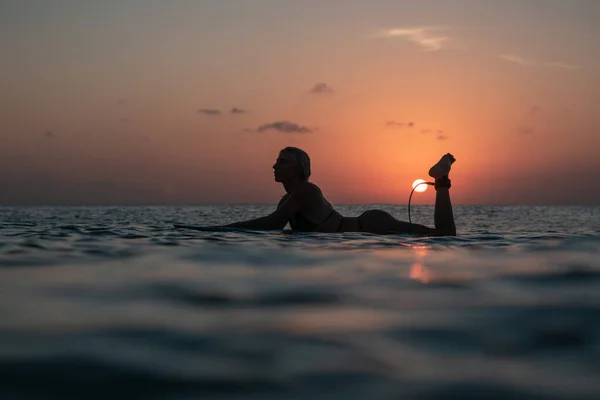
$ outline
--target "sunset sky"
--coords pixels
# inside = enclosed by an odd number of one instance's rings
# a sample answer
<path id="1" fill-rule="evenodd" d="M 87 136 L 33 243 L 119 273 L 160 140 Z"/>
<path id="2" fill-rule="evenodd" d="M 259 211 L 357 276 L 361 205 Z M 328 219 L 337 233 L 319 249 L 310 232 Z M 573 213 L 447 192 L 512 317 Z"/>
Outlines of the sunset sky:
<path id="1" fill-rule="evenodd" d="M 273 181 L 272 166 L 280 149 L 291 144 L 307 151 L 312 159 L 312 179 L 333 204 L 368 203 L 406 204 L 413 180 L 427 177 L 428 168 L 447 152 L 455 154 L 451 193 L 454 204 L 567 204 L 600 205 L 600 69 L 600 1 L 528 0 L 412 0 L 170 0 L 1 0 L 0 13 L 0 204 L 140 204 L 277 203 L 284 189 Z M 434 192 L 429 190 L 412 198 L 414 203 L 433 204 Z"/>

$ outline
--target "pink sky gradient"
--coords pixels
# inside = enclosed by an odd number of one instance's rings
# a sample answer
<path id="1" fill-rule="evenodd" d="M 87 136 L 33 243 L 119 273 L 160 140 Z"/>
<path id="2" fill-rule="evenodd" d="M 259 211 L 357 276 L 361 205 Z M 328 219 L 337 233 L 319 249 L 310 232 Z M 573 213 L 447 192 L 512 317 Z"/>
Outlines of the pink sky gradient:
<path id="1" fill-rule="evenodd" d="M 277 203 L 284 189 L 274 182 L 271 167 L 280 149 L 290 145 L 305 149 L 312 158 L 313 180 L 332 203 L 406 204 L 413 180 L 426 177 L 427 169 L 448 151 L 458 158 L 452 174 L 454 204 L 600 204 L 600 190 L 595 183 L 600 172 L 600 49 L 596 44 L 600 33 L 600 2 L 544 0 L 524 2 L 460 1 L 240 1 L 123 2 L 8 1 L 0 5 L 0 48 L 4 54 L 0 80 L 0 204 L 154 204 Z M 433 204 L 433 190 L 414 197 L 414 203 Z"/>

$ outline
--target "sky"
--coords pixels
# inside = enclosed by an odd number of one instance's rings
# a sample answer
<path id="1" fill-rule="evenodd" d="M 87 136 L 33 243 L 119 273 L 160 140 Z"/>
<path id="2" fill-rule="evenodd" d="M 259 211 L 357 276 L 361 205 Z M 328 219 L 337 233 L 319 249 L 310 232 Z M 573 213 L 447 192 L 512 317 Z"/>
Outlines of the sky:
<path id="1" fill-rule="evenodd" d="M 411 1 L 389 0 L 171 0 L 1 0 L 0 11 L 0 205 L 145 204 L 276 204 L 285 191 L 273 180 L 272 165 L 283 146 L 299 146 L 311 155 L 312 180 L 333 204 L 406 204 L 414 179 L 427 179 L 427 171 L 443 154 L 450 152 L 458 159 L 451 171 L 453 204 L 600 205 L 600 83 L 600 0 L 419 0 Z M 412 197 L 412 204 L 434 204 L 433 189 Z"/>

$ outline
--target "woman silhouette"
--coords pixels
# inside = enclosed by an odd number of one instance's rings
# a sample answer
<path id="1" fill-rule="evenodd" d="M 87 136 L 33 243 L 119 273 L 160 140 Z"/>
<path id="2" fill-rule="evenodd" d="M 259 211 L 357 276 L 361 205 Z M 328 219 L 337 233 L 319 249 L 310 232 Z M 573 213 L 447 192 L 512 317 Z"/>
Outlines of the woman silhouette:
<path id="1" fill-rule="evenodd" d="M 444 155 L 429 171 L 429 175 L 435 179 L 436 197 L 434 215 L 434 228 L 398 220 L 383 210 L 368 210 L 357 217 L 343 217 L 326 199 L 318 186 L 310 182 L 310 158 L 306 152 L 296 147 L 287 147 L 281 150 L 273 167 L 275 182 L 281 182 L 286 192 L 273 213 L 260 218 L 228 224 L 224 227 L 242 228 L 257 230 L 282 230 L 288 222 L 294 232 L 322 232 L 326 233 L 343 232 L 365 232 L 379 234 L 403 234 L 410 233 L 437 236 L 455 236 L 456 232 L 449 192 L 451 184 L 448 176 L 455 159 L 450 153 Z"/>

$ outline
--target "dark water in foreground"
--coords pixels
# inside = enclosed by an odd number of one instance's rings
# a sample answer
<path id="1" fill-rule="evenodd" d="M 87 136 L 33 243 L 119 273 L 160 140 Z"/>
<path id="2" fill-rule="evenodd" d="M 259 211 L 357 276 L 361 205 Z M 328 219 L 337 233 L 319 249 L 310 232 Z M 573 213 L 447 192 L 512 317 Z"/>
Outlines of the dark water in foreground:
<path id="1" fill-rule="evenodd" d="M 455 207 L 459 238 L 413 238 L 400 236 L 198 232 L 172 229 L 172 223 L 211 225 L 263 215 L 273 209 L 267 206 L 192 207 L 0 208 L 0 399 L 108 398 L 173 399 L 212 398 L 311 398 L 494 399 L 525 398 L 554 399 L 600 399 L 600 207 Z M 412 209 L 413 222 L 431 225 L 433 208 L 419 205 Z M 368 206 L 341 206 L 343 215 L 357 215 Z M 406 219 L 406 207 L 382 206 L 400 219 Z"/>

